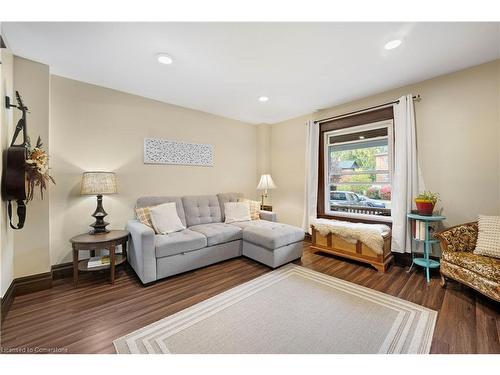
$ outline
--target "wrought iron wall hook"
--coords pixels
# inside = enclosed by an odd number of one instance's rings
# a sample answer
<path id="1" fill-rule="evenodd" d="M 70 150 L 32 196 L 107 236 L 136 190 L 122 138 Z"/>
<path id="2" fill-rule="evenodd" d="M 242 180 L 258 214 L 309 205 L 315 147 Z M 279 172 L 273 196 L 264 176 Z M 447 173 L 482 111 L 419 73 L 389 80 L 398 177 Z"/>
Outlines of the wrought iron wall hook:
<path id="1" fill-rule="evenodd" d="M 9 96 L 5 96 L 5 106 L 7 109 L 11 109 L 9 108 L 13 107 L 17 108 L 17 105 L 11 103 L 11 100 Z"/>
<path id="2" fill-rule="evenodd" d="M 11 100 L 9 96 L 5 96 L 5 106 L 8 110 L 9 109 L 13 107 L 16 108 L 20 110 L 22 110 L 23 109 L 19 106 L 11 103 Z M 30 112 L 27 107 L 23 108 L 25 109 L 27 113 L 31 113 Z"/>

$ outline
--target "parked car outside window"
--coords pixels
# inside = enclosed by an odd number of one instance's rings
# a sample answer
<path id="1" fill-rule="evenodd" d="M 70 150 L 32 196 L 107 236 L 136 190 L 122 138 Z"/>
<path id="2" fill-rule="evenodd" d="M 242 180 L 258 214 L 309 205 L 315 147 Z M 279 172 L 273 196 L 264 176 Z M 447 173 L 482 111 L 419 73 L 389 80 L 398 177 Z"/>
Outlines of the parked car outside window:
<path id="1" fill-rule="evenodd" d="M 385 203 L 381 202 L 353 192 L 345 191 L 335 191 L 330 193 L 330 205 L 345 206 L 375 207 L 376 208 L 385 208 Z"/>

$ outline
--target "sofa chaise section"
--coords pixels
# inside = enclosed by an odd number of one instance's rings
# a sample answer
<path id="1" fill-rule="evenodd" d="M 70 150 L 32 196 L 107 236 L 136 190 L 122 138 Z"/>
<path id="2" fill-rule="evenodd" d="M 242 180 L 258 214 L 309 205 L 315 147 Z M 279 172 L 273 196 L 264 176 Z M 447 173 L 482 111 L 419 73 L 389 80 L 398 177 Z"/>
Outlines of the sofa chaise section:
<path id="1" fill-rule="evenodd" d="M 270 267 L 275 268 L 301 257 L 303 254 L 303 242 L 305 234 L 302 229 L 285 224 L 260 220 L 252 222 L 242 222 L 239 226 L 244 227 L 243 234 L 243 255 L 266 265 Z"/>
<path id="2" fill-rule="evenodd" d="M 261 220 L 256 220 L 230 223 L 231 225 L 240 227 L 242 230 L 243 247 L 242 252 L 243 255 L 266 265 L 270 267 L 275 268 L 299 258 L 303 255 L 303 242 L 305 235 L 304 231 L 300 228 L 285 224 L 277 223 L 275 213 L 266 211 L 260 211 L 260 216 Z M 235 202 L 244 196 L 240 193 L 227 193 L 223 194 L 218 194 L 220 204 L 222 219 L 225 220 L 224 205 L 227 202 Z"/>

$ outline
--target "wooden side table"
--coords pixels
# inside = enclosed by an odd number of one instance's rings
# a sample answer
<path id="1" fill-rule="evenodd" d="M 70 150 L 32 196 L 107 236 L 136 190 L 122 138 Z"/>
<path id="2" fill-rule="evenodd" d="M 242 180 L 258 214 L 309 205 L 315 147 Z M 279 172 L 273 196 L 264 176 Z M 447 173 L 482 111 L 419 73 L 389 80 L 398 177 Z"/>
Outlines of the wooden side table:
<path id="1" fill-rule="evenodd" d="M 111 230 L 109 233 L 91 234 L 87 233 L 78 235 L 70 239 L 73 250 L 73 275 L 75 289 L 78 284 L 78 277 L 79 271 L 98 271 L 110 268 L 110 273 L 111 283 L 114 284 L 115 276 L 115 267 L 120 264 L 124 263 L 126 260 L 126 245 L 128 240 L 129 232 L 124 230 Z M 88 267 L 88 259 L 83 260 L 79 260 L 79 251 L 84 250 L 88 250 L 91 252 L 91 256 L 95 256 L 95 251 L 105 249 L 109 251 L 110 260 L 110 264 L 91 268 Z M 122 254 L 115 254 L 116 246 L 122 245 Z"/>

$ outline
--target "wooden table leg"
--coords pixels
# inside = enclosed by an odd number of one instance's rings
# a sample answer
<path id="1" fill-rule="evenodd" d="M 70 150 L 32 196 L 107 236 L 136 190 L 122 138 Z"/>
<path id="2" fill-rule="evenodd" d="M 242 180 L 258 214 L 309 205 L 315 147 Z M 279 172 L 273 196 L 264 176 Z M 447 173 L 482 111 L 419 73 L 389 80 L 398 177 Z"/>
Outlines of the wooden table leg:
<path id="1" fill-rule="evenodd" d="M 127 246 L 127 242 L 124 242 L 122 245 L 122 253 L 124 257 L 125 255 L 125 259 L 127 257 L 127 253 L 126 250 Z"/>
<path id="2" fill-rule="evenodd" d="M 115 278 L 115 248 L 117 248 L 113 245 L 109 248 L 110 260 L 110 267 L 111 279 L 111 283 L 114 284 Z"/>
<path id="3" fill-rule="evenodd" d="M 74 287 L 77 288 L 78 282 L 78 250 L 73 245 L 73 271 Z"/>

